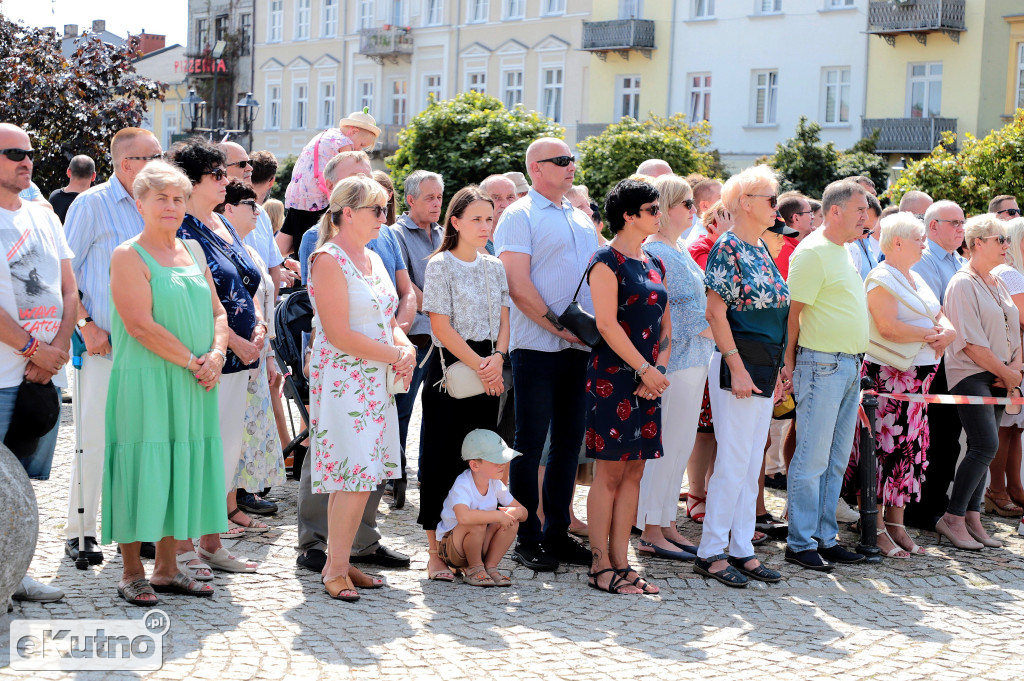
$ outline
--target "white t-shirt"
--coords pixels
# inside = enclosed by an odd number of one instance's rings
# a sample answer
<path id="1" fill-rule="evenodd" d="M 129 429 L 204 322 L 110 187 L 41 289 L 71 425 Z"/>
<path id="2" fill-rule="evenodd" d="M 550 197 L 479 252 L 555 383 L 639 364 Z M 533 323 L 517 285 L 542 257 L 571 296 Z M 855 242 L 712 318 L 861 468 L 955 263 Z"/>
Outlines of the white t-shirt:
<path id="1" fill-rule="evenodd" d="M 883 262 L 871 272 L 872 281 L 865 283 L 866 293 L 879 286 L 873 279 L 881 281 L 898 294 L 897 311 L 897 320 L 912 326 L 923 328 L 934 328 L 934 323 L 931 318 L 923 314 L 924 310 L 921 300 L 926 304 L 928 314 L 937 318 L 941 309 L 938 299 L 921 276 L 915 272 L 911 271 L 916 290 L 912 289 L 903 274 Z M 930 345 L 923 345 L 913 362 L 913 366 L 932 365 L 938 364 L 939 360 Z M 877 364 L 884 364 L 867 352 L 866 359 Z"/>
<path id="2" fill-rule="evenodd" d="M 471 510 L 493 511 L 498 509 L 499 505 L 508 506 L 514 502 L 514 498 L 501 480 L 489 480 L 487 495 L 480 494 L 473 479 L 471 470 L 466 470 L 457 478 L 445 500 L 441 514 L 441 519 L 436 529 L 436 533 L 439 538 L 456 527 L 457 521 L 453 507 L 458 504 L 464 504 Z"/>
<path id="3" fill-rule="evenodd" d="M 22 200 L 22 206 L 16 212 L 0 208 L 0 245 L 7 258 L 0 260 L 0 307 L 26 330 L 41 341 L 50 342 L 57 333 L 63 314 L 63 303 L 61 287 L 61 260 L 71 259 L 74 255 L 67 243 L 60 221 L 53 212 L 37 204 Z M 28 360 L 16 354 L 19 349 L 0 343 L 0 389 L 21 385 Z M 64 371 L 60 371 L 52 378 L 55 384 L 63 388 L 66 384 Z"/>

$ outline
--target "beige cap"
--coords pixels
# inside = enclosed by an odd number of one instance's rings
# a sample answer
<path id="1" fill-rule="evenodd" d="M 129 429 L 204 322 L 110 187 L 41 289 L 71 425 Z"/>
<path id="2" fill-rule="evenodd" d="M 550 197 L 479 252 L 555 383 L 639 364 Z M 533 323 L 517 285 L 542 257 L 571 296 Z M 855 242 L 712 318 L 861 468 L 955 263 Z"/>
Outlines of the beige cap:
<path id="1" fill-rule="evenodd" d="M 354 112 L 339 121 L 338 126 L 340 128 L 348 126 L 356 127 L 368 131 L 377 137 L 381 134 L 380 128 L 376 126 L 374 117 L 368 113 L 368 108 L 364 108 L 364 111 Z"/>
<path id="2" fill-rule="evenodd" d="M 523 173 L 514 171 L 504 173 L 504 176 L 511 180 L 515 185 L 515 189 L 518 194 L 527 192 L 530 190 L 530 186 L 527 181 Z"/>

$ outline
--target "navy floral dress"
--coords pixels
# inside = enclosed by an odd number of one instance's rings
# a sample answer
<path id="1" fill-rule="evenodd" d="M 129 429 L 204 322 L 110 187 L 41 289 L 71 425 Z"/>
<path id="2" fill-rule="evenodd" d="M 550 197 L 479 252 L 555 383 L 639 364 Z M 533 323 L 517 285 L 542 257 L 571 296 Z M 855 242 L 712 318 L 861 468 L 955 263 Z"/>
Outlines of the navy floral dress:
<path id="1" fill-rule="evenodd" d="M 196 240 L 202 246 L 220 300 L 226 311 L 229 328 L 244 339 L 251 338 L 256 325 L 256 306 L 253 298 L 261 281 L 261 275 L 242 245 L 242 240 L 233 227 L 223 216 L 219 216 L 231 234 L 234 243 L 229 244 L 192 214 L 187 213 L 177 234 L 178 238 Z M 232 351 L 227 350 L 223 375 L 259 367 L 259 360 L 250 365 L 245 365 Z"/>
<path id="2" fill-rule="evenodd" d="M 587 458 L 618 461 L 655 459 L 662 457 L 661 412 L 660 397 L 653 400 L 643 399 L 633 394 L 638 384 L 633 368 L 625 362 L 603 341 L 592 350 L 587 372 L 586 427 L 585 442 Z M 608 245 L 595 251 L 590 268 L 600 261 L 615 273 L 618 283 L 618 321 L 636 348 L 653 367 L 658 357 L 662 318 L 666 309 L 668 297 L 664 282 L 665 268 L 661 260 L 645 251 L 643 260 L 629 259 Z"/>

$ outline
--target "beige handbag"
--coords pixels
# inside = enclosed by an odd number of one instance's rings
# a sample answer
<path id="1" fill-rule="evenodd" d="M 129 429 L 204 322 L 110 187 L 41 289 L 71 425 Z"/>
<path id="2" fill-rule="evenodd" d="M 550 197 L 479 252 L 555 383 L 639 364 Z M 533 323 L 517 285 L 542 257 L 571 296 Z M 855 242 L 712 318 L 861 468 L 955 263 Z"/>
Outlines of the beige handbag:
<path id="1" fill-rule="evenodd" d="M 444 389 L 451 398 L 462 399 L 479 395 L 484 393 L 486 389 L 476 370 L 470 367 L 460 360 L 446 367 L 443 350 L 439 348 L 443 377 L 437 384 L 440 389 Z M 491 316 L 491 294 L 486 262 L 483 262 L 487 300 L 488 322 L 490 328 Z M 493 354 L 495 350 L 496 339 L 490 338 Z"/>
<path id="2" fill-rule="evenodd" d="M 868 354 L 882 363 L 900 371 L 906 371 L 912 367 L 916 357 L 926 343 L 922 341 L 914 341 L 902 343 L 893 341 L 885 338 L 881 335 L 875 323 L 874 317 L 869 312 L 869 345 Z M 915 292 L 911 291 L 923 308 L 919 310 L 909 304 L 895 291 L 891 287 L 874 277 L 870 272 L 864 285 L 873 282 L 888 292 L 910 309 L 927 317 L 938 326 L 938 322 L 928 311 L 928 307 L 924 300 Z"/>

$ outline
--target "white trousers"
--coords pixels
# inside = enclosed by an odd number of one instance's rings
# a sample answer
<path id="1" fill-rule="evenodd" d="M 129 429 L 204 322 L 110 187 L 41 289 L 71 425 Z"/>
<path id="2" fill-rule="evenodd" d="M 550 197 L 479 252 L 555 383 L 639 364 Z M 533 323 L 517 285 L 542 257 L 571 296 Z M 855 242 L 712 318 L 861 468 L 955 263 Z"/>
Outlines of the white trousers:
<path id="1" fill-rule="evenodd" d="M 235 474 L 242 454 L 244 419 L 246 404 L 246 393 L 249 375 L 248 369 L 230 374 L 222 375 L 219 385 L 218 401 L 219 407 L 220 430 L 224 453 L 225 491 L 228 492 L 234 489 Z"/>
<path id="2" fill-rule="evenodd" d="M 709 394 L 714 420 L 717 443 L 717 454 L 714 471 L 708 485 L 705 516 L 698 556 L 705 559 L 725 553 L 735 558 L 746 558 L 755 555 L 751 541 L 755 530 L 756 504 L 762 460 L 773 408 L 773 399 L 754 396 L 738 400 L 731 392 L 720 389 L 719 371 L 722 360 L 720 353 L 714 352 L 709 369 Z"/>
<path id="3" fill-rule="evenodd" d="M 780 472 L 785 474 L 786 468 L 783 453 L 783 445 L 794 419 L 771 419 L 770 431 L 771 443 L 766 454 L 766 466 L 765 475 L 770 476 Z"/>
<path id="4" fill-rule="evenodd" d="M 75 425 L 81 439 L 82 453 L 80 462 L 78 456 L 73 458 L 70 478 L 68 512 L 66 527 L 66 538 L 79 538 L 79 496 L 77 483 L 80 469 L 82 473 L 82 506 L 84 510 L 84 536 L 100 538 L 97 532 L 97 521 L 103 481 L 105 453 L 105 424 L 108 387 L 112 369 L 112 361 L 103 357 L 85 354 L 83 358 L 83 367 L 73 378 L 81 382 L 78 391 L 80 404 L 76 405 L 78 419 Z"/>
<path id="5" fill-rule="evenodd" d="M 707 373 L 707 366 L 677 370 L 667 375 L 670 385 L 662 395 L 661 412 L 663 457 L 646 461 L 640 488 L 636 526 L 642 529 L 647 525 L 666 527 L 676 521 L 682 479 L 693 448 Z"/>

